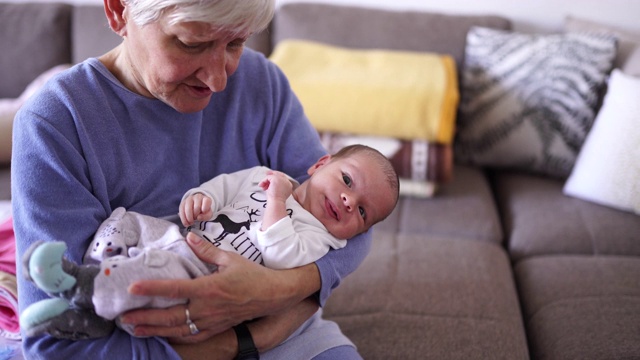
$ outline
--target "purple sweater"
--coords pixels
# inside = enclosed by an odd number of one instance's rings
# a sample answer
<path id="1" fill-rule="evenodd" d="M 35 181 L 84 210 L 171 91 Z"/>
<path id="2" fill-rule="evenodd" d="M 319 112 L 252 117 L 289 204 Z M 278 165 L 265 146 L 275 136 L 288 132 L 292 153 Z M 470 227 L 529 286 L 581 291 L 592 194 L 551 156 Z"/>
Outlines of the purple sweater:
<path id="1" fill-rule="evenodd" d="M 218 175 L 260 165 L 283 171 L 300 181 L 304 180 L 308 168 L 325 152 L 283 73 L 260 54 L 246 48 L 238 70 L 229 78 L 226 90 L 215 94 L 207 108 L 198 113 L 182 114 L 158 100 L 146 98 L 129 91 L 96 59 L 89 59 L 54 78 L 19 111 L 14 124 L 12 170 L 12 198 L 18 260 L 35 240 L 65 240 L 68 246 L 68 257 L 79 264 L 92 236 L 100 224 L 117 207 L 157 217 L 176 217 L 180 200 L 184 192 Z M 134 338 L 117 329 L 109 338 L 75 342 L 46 337 L 26 339 L 23 347 L 27 358 L 158 359 L 179 359 L 177 355 L 163 338 Z M 349 241 L 345 248 L 331 251 L 318 262 L 323 287 L 317 297 L 323 305 L 333 289 L 359 265 L 369 250 L 371 235 L 367 233 Z M 48 296 L 24 279 L 19 266 L 19 309 Z"/>

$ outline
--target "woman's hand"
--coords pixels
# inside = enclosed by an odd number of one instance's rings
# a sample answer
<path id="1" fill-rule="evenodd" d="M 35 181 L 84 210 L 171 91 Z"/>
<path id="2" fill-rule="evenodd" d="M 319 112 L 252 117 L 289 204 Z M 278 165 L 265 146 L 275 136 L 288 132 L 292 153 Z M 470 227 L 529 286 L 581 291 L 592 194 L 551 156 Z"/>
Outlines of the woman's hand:
<path id="1" fill-rule="evenodd" d="M 135 325 L 135 335 L 140 336 L 160 336 L 172 338 L 184 337 L 186 342 L 198 342 L 218 334 L 243 321 L 281 312 L 300 302 L 320 289 L 320 279 L 317 267 L 313 264 L 287 270 L 272 270 L 248 260 L 237 254 L 221 250 L 190 232 L 186 239 L 194 251 L 203 261 L 219 266 L 213 274 L 190 280 L 159 280 L 143 281 L 132 284 L 129 289 L 130 293 L 139 295 L 189 299 L 189 304 L 176 306 L 166 309 L 144 309 L 131 311 L 121 316 L 121 321 L 126 324 Z M 193 336 L 188 326 L 185 310 L 188 306 L 190 318 L 201 332 Z"/>
<path id="2" fill-rule="evenodd" d="M 257 348 L 260 353 L 270 350 L 283 342 L 297 329 L 316 312 L 319 306 L 315 300 L 309 298 L 282 312 L 262 318 L 247 325 Z M 186 338 L 171 338 L 170 342 L 182 359 L 201 359 L 205 357 L 209 359 L 233 359 L 237 355 L 238 345 L 234 330 L 229 329 L 202 342 L 195 344 L 185 341 Z"/>

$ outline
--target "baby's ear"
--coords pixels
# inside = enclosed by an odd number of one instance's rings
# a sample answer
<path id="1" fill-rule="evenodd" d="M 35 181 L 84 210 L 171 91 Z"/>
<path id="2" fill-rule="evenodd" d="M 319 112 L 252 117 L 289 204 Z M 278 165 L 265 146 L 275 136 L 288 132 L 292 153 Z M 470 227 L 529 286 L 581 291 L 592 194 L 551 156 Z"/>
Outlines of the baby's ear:
<path id="1" fill-rule="evenodd" d="M 331 155 L 326 154 L 322 157 L 314 164 L 308 169 L 308 175 L 312 175 L 320 168 L 328 163 L 331 159 Z"/>

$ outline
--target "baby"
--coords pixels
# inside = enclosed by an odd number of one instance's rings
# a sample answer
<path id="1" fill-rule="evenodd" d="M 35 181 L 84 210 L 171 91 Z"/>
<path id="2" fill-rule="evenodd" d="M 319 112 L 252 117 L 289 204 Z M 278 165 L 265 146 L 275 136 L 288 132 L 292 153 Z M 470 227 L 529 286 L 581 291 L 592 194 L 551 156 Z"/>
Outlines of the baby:
<path id="1" fill-rule="evenodd" d="M 185 194 L 179 208 L 180 219 L 187 228 L 222 249 L 237 252 L 248 259 L 276 269 L 300 266 L 316 261 L 332 248 L 337 249 L 345 246 L 348 239 L 365 231 L 391 214 L 398 200 L 398 177 L 388 159 L 374 149 L 361 145 L 353 145 L 342 149 L 337 154 L 324 156 L 308 169 L 309 179 L 300 184 L 284 174 L 264 167 L 258 167 L 218 176 Z M 21 325 L 28 337 L 47 332 L 56 337 L 79 339 L 108 335 L 113 328 L 104 325 L 126 311 L 143 307 L 165 307 L 186 303 L 187 299 L 173 299 L 130 295 L 127 291 L 129 285 L 140 280 L 174 278 L 192 278 L 209 274 L 216 269 L 215 265 L 203 263 L 191 250 L 176 224 L 132 212 L 119 208 L 99 228 L 85 257 L 85 262 L 100 261 L 99 265 L 76 265 L 61 257 L 67 246 L 62 242 L 37 243 L 24 255 L 25 274 L 41 288 L 57 298 L 39 302 L 26 309 L 21 316 Z M 55 262 L 62 265 L 50 267 Z M 123 328 L 131 333 L 133 329 Z"/>

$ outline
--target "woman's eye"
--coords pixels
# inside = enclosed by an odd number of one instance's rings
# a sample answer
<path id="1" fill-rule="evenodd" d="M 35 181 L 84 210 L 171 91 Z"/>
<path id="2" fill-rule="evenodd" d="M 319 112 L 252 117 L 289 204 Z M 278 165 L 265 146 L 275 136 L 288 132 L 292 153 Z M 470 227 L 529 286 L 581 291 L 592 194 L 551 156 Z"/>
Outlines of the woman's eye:
<path id="1" fill-rule="evenodd" d="M 350 177 L 348 175 L 344 174 L 343 173 L 342 177 L 345 184 L 349 187 L 351 187 L 352 181 Z"/>
<path id="2" fill-rule="evenodd" d="M 241 48 L 243 48 L 245 43 L 245 40 L 238 40 L 236 41 L 230 42 L 228 45 L 228 47 L 236 49 Z"/>
<path id="3" fill-rule="evenodd" d="M 361 207 L 359 207 L 359 211 L 361 216 L 363 219 L 366 218 L 366 214 L 365 210 Z"/>
<path id="4" fill-rule="evenodd" d="M 179 46 L 184 49 L 189 50 L 197 50 L 201 48 L 202 44 L 200 43 L 187 43 L 180 41 L 178 41 Z"/>

